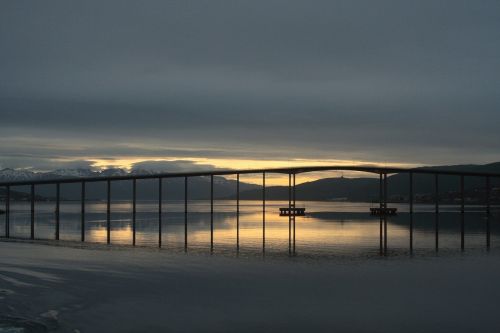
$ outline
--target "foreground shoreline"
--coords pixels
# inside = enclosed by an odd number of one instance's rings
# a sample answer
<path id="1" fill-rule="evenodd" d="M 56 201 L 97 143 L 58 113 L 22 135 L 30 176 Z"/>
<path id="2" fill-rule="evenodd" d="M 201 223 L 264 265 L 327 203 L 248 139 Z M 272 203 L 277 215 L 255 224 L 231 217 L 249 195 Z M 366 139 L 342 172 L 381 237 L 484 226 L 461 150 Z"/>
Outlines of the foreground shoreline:
<path id="1" fill-rule="evenodd" d="M 0 244 L 0 332 L 7 332 L 6 327 L 23 323 L 35 325 L 28 332 L 235 332 L 313 331 L 318 332 L 399 332 L 403 331 L 464 332 L 479 328 L 498 330 L 500 322 L 496 313 L 499 302 L 500 256 L 497 252 L 435 257 L 343 258 L 332 260 L 311 260 L 307 258 L 275 258 L 237 257 L 192 253 L 188 254 L 141 248 L 96 246 L 91 243 L 81 247 L 64 245 L 56 246 L 52 243 L 8 241 L 2 240 Z"/>

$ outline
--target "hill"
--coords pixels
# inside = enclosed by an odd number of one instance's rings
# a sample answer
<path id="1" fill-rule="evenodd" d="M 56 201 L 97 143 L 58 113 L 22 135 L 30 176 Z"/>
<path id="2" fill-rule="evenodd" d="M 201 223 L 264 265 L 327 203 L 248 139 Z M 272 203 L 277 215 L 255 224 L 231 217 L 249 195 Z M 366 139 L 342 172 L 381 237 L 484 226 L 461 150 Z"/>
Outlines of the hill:
<path id="1" fill-rule="evenodd" d="M 346 178 L 340 177 L 338 178 L 327 178 L 300 184 L 296 186 L 296 198 L 300 200 L 336 200 L 359 201 L 377 201 L 379 196 L 379 178 Z M 388 195 L 392 201 L 408 201 L 409 183 L 409 174 L 396 174 L 388 177 Z M 430 201 L 434 195 L 434 176 L 415 174 L 413 187 L 416 200 L 423 202 Z M 460 178 L 455 176 L 439 176 L 439 189 L 441 200 L 453 202 L 457 198 L 460 187 Z M 484 165 L 467 165 L 424 167 L 418 169 L 434 169 L 460 171 L 500 173 L 500 162 Z M 481 177 L 465 177 L 465 192 L 468 197 L 479 199 L 484 195 L 485 179 Z M 273 200 L 288 200 L 288 186 L 274 186 L 266 188 L 266 199 Z M 240 198 L 257 200 L 262 198 L 262 189 L 253 189 L 242 193 Z M 500 179 L 492 179 L 492 186 L 500 186 Z"/>

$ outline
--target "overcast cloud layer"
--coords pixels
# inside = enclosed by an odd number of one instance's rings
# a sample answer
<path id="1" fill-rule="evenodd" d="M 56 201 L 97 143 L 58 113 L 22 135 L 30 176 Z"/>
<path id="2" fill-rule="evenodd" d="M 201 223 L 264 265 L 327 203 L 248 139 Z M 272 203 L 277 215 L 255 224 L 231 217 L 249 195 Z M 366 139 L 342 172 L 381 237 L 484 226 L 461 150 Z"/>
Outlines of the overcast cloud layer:
<path id="1" fill-rule="evenodd" d="M 349 159 L 421 163 L 484 163 L 500 160 L 500 1 L 494 1 L 226 1 L 5 1 L 0 2 L 0 165 L 22 167 L 46 165 L 55 159 L 65 158 L 84 164 L 87 157 L 140 156 L 234 158 L 268 159 L 272 158 Z"/>

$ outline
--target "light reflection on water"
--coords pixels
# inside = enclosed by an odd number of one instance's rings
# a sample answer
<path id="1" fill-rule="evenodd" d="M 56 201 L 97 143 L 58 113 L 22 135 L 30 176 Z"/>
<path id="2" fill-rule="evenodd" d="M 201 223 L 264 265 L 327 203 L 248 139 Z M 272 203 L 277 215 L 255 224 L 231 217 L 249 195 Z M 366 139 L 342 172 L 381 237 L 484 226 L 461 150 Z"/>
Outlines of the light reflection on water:
<path id="1" fill-rule="evenodd" d="M 379 252 L 380 230 L 379 218 L 369 216 L 370 203 L 323 202 L 297 202 L 297 207 L 306 207 L 307 217 L 296 217 L 296 249 L 298 254 L 374 254 Z M 262 219 L 262 201 L 240 201 L 240 252 L 261 252 L 263 244 Z M 216 201 L 214 219 L 214 247 L 216 251 L 234 251 L 236 247 L 236 201 Z M 188 216 L 188 248 L 193 249 L 210 249 L 210 201 L 189 201 Z M 279 216 L 278 207 L 288 207 L 288 202 L 271 201 L 266 203 L 266 253 L 288 253 L 288 218 Z M 162 236 L 163 248 L 184 248 L 184 201 L 165 201 L 162 207 Z M 413 242 L 415 251 L 433 251 L 435 246 L 435 217 L 433 205 L 415 205 Z M 158 207 L 156 202 L 138 202 L 136 220 L 136 244 L 143 246 L 158 246 Z M 439 249 L 460 250 L 460 215 L 458 206 L 441 206 L 439 217 Z M 111 209 L 111 244 L 132 244 L 132 202 L 113 202 Z M 85 237 L 88 242 L 106 243 L 106 202 L 88 202 L 85 207 Z M 407 205 L 390 205 L 397 207 L 401 214 L 388 220 L 388 248 L 392 251 L 406 252 L 409 247 L 409 234 L 410 216 L 407 212 Z M 465 215 L 465 248 L 485 248 L 487 219 L 484 213 L 484 207 L 471 207 Z M 60 216 L 60 239 L 65 240 L 80 240 L 80 202 L 62 202 Z M 55 239 L 55 203 L 37 202 L 35 212 L 35 235 L 37 239 Z M 11 207 L 11 237 L 30 238 L 30 207 L 28 202 L 12 202 Z M 500 219 L 497 214 L 490 218 L 491 248 L 500 248 Z M 0 236 L 4 231 L 4 218 L 0 216 Z"/>

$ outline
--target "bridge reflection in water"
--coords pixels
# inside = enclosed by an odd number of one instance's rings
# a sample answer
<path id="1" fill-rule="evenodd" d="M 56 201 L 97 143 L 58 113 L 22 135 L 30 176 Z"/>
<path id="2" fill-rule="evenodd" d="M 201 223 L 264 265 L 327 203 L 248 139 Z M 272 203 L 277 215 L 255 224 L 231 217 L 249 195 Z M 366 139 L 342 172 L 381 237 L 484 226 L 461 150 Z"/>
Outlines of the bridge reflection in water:
<path id="1" fill-rule="evenodd" d="M 341 245 L 346 248 L 372 250 L 376 247 L 380 254 L 387 254 L 390 249 L 408 249 L 412 254 L 416 240 L 417 247 L 429 248 L 428 239 L 432 237 L 433 249 L 452 248 L 455 244 L 452 236 L 458 232 L 458 248 L 465 249 L 466 239 L 475 248 L 478 244 L 490 249 L 492 239 L 497 235 L 496 224 L 492 225 L 491 204 L 489 198 L 491 179 L 500 177 L 496 174 L 454 172 L 445 170 L 379 168 L 371 167 L 314 167 L 306 168 L 227 171 L 182 174 L 134 175 L 115 177 L 81 178 L 46 180 L 41 181 L 0 183 L 6 190 L 4 229 L 4 238 L 50 239 L 68 239 L 81 241 L 144 245 L 154 244 L 160 247 L 171 248 L 180 246 L 186 251 L 190 248 L 229 249 L 259 249 L 263 252 L 288 250 L 289 254 L 312 252 L 335 250 Z M 407 211 L 396 217 L 381 216 L 374 218 L 369 216 L 367 204 L 360 210 L 347 213 L 335 213 L 337 203 L 300 203 L 308 208 L 308 216 L 300 217 L 289 213 L 286 219 L 278 216 L 279 208 L 287 205 L 290 212 L 296 208 L 296 175 L 304 171 L 348 170 L 379 173 L 379 208 L 388 208 L 387 175 L 393 173 L 407 173 L 409 184 L 408 204 L 399 206 L 399 211 Z M 434 175 L 436 200 L 430 211 L 416 213 L 413 196 L 413 175 L 419 173 Z M 451 207 L 439 203 L 439 175 L 456 176 L 460 179 L 460 203 L 453 212 L 440 211 Z M 464 193 L 464 177 L 483 177 L 485 181 L 486 196 L 484 205 L 474 207 L 476 213 L 466 212 Z M 262 202 L 239 201 L 239 175 L 262 172 Z M 288 202 L 266 201 L 266 176 L 270 173 L 288 174 Z M 214 201 L 213 176 L 236 174 L 236 201 Z M 210 200 L 203 202 L 189 201 L 189 177 L 210 176 L 211 181 Z M 184 201 L 172 202 L 162 199 L 162 183 L 164 179 L 179 177 L 184 179 Z M 159 187 L 158 202 L 138 202 L 136 192 L 138 179 L 157 179 Z M 131 179 L 133 188 L 131 202 L 112 203 L 110 183 Z M 107 186 L 107 200 L 103 203 L 86 201 L 85 190 L 88 182 L 104 182 Z M 35 202 L 36 186 L 54 184 L 56 191 L 55 210 L 51 211 L 47 203 Z M 79 203 L 61 203 L 60 185 L 70 183 L 81 183 L 81 199 Z M 27 205 L 10 200 L 11 186 L 30 186 L 30 200 Z M 204 206 L 205 210 L 194 210 L 195 206 Z M 451 229 L 448 222 L 457 219 Z M 320 209 L 323 205 L 328 205 L 328 209 Z M 425 222 L 419 219 L 425 215 Z"/>

